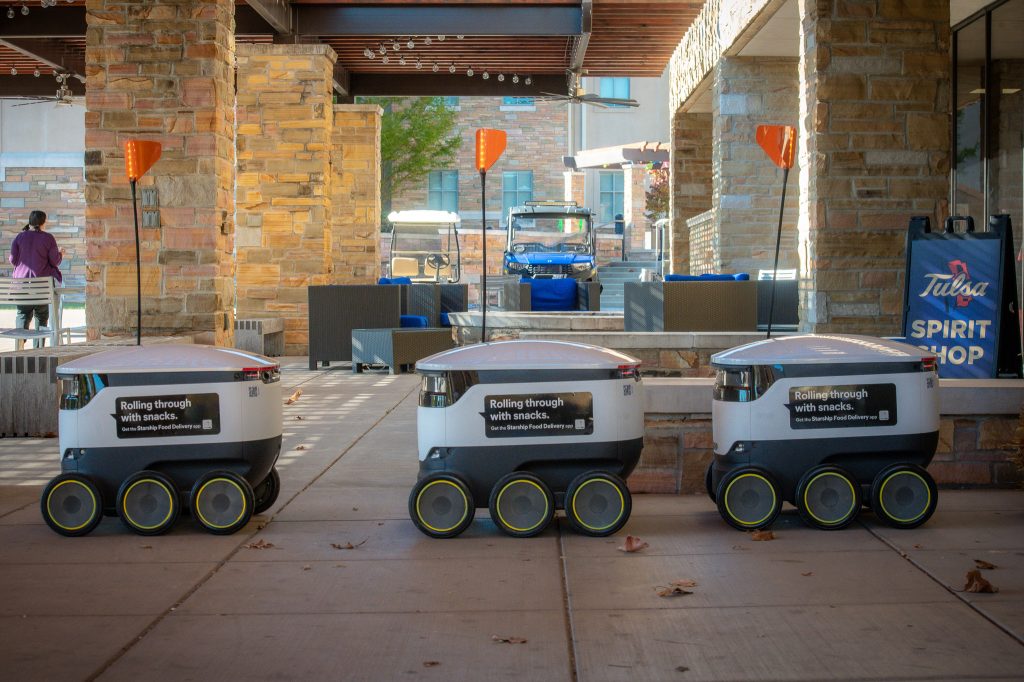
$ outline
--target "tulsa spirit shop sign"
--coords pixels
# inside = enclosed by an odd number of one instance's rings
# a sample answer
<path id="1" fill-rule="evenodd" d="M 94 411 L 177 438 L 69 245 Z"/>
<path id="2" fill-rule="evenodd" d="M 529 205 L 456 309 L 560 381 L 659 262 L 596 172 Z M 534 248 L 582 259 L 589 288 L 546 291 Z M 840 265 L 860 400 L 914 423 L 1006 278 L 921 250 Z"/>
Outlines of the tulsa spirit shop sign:
<path id="1" fill-rule="evenodd" d="M 904 300 L 904 332 L 907 342 L 931 351 L 937 355 L 940 377 L 978 378 L 1020 373 L 1020 344 L 1010 222 L 1009 216 L 1001 215 L 991 217 L 987 232 L 975 232 L 972 218 L 949 218 L 942 233 L 931 232 L 928 217 L 916 217 L 911 220 L 907 244 L 907 281 Z M 966 222 L 966 229 L 960 233 L 953 230 L 957 222 Z"/>

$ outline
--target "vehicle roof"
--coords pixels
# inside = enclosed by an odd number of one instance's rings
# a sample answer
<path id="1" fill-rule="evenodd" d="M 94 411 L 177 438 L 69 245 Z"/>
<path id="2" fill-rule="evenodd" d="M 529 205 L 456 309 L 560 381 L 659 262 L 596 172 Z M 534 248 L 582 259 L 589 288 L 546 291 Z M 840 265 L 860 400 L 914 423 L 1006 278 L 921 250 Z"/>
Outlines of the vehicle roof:
<path id="1" fill-rule="evenodd" d="M 457 348 L 432 355 L 416 362 L 417 371 L 476 370 L 511 370 L 616 369 L 623 365 L 640 364 L 637 359 L 615 350 L 579 343 L 555 341 L 514 340 L 471 345 Z"/>
<path id="2" fill-rule="evenodd" d="M 555 204 L 550 205 L 530 206 L 515 206 L 510 209 L 511 214 L 545 214 L 560 215 L 571 214 L 588 216 L 591 215 L 591 209 L 578 206 L 567 206 Z"/>
<path id="3" fill-rule="evenodd" d="M 251 368 L 269 368 L 277 366 L 277 362 L 263 356 L 235 349 L 201 345 L 162 344 L 150 346 L 121 346 L 75 359 L 57 367 L 57 374 L 89 374 L 93 373 L 116 374 L 158 372 L 234 371 Z"/>
<path id="4" fill-rule="evenodd" d="M 392 223 L 409 223 L 446 224 L 459 223 L 461 219 L 457 213 L 437 210 L 405 210 L 403 211 L 393 211 L 388 216 L 388 221 Z"/>
<path id="5" fill-rule="evenodd" d="M 904 343 L 870 336 L 829 334 L 809 334 L 778 337 L 754 342 L 714 354 L 711 359 L 713 364 L 742 366 L 761 365 L 780 365 L 879 363 L 911 362 L 933 357 L 934 354 Z"/>

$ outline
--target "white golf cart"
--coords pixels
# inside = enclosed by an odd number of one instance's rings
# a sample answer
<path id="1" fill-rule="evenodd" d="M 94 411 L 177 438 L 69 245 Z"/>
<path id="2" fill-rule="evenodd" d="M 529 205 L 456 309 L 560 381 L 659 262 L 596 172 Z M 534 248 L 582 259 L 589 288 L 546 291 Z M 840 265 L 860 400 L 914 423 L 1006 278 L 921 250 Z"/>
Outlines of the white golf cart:
<path id="1" fill-rule="evenodd" d="M 407 277 L 413 282 L 457 283 L 461 276 L 460 249 L 458 235 L 459 215 L 451 212 L 432 210 L 407 210 L 389 213 L 388 220 L 393 226 L 388 276 L 392 278 Z"/>

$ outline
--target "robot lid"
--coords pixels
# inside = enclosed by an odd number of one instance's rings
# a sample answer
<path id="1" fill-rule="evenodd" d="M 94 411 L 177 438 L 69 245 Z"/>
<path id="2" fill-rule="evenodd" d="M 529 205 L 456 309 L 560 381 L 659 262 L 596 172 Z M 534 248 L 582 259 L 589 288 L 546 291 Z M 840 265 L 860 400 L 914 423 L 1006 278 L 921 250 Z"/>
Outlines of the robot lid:
<path id="1" fill-rule="evenodd" d="M 714 366 L 813 365 L 920 362 L 934 358 L 934 354 L 904 343 L 863 335 L 810 334 L 804 335 L 779 337 L 753 342 L 712 355 L 711 361 Z"/>
<path id="2" fill-rule="evenodd" d="M 198 372 L 220 371 L 239 372 L 245 370 L 277 369 L 278 364 L 267 358 L 235 349 L 198 345 L 163 344 L 151 346 L 124 346 L 82 357 L 61 365 L 57 369 L 57 374 L 117 374 L 159 372 Z"/>
<path id="3" fill-rule="evenodd" d="M 620 352 L 592 345 L 571 342 L 551 341 L 516 340 L 512 341 L 492 342 L 461 347 L 439 353 L 416 362 L 417 371 L 433 372 L 455 370 L 520 370 L 620 369 L 624 366 L 635 367 L 641 364 L 639 360 Z"/>

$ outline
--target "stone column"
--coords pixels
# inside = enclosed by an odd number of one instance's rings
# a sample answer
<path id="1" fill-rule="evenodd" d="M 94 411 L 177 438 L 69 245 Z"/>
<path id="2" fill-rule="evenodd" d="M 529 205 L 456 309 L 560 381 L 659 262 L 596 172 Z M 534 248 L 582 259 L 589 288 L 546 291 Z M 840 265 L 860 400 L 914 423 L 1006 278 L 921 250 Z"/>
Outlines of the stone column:
<path id="1" fill-rule="evenodd" d="M 943 220 L 947 212 L 950 130 L 950 3 L 945 0 L 880 0 L 860 4 L 835 0 L 800 0 L 801 32 L 800 79 L 800 195 L 799 238 L 801 278 L 801 315 L 803 327 L 816 331 L 854 331 L 881 335 L 896 334 L 900 329 L 906 228 L 911 215 L 930 215 L 934 223 Z"/>
<path id="2" fill-rule="evenodd" d="M 746 58 L 721 58 L 716 67 L 714 106 L 717 114 L 714 118 L 714 138 L 717 142 L 713 152 L 715 212 L 714 224 L 719 246 L 720 266 L 723 272 L 747 272 L 755 278 L 759 269 L 770 270 L 773 265 L 781 196 L 783 172 L 775 166 L 756 142 L 756 128 L 762 124 L 782 124 L 796 126 L 799 114 L 798 99 L 794 96 L 798 88 L 798 64 L 795 58 Z M 796 268 L 798 263 L 796 232 L 799 188 L 798 169 L 790 170 L 779 263 L 779 268 Z"/>
<path id="3" fill-rule="evenodd" d="M 127 3 L 117 0 L 89 0 L 86 10 L 86 250 L 87 312 L 90 339 L 105 334 L 128 335 L 135 331 L 135 256 L 130 191 L 124 168 L 123 144 L 129 137 L 160 141 L 164 155 L 141 181 L 141 187 L 157 187 L 160 223 L 141 230 L 143 331 L 147 334 L 194 333 L 197 342 L 230 346 L 233 338 L 233 210 L 231 193 L 234 182 L 234 2 L 223 0 L 194 3 L 163 2 Z"/>
<path id="4" fill-rule="evenodd" d="M 279 317 L 285 320 L 285 355 L 304 355 L 308 349 L 308 286 L 329 283 L 331 276 L 331 137 L 333 125 L 332 82 L 336 55 L 329 45 L 318 44 L 240 44 L 237 62 L 238 73 L 237 118 L 238 176 L 236 198 L 238 228 L 237 310 L 240 318 Z"/>
<path id="5" fill-rule="evenodd" d="M 623 185 L 624 189 L 623 206 L 623 214 L 626 228 L 629 232 L 630 249 L 642 249 L 644 245 L 644 236 L 649 227 L 648 221 L 645 214 L 646 206 L 646 193 L 647 167 L 642 165 L 628 165 L 623 167 Z"/>
<path id="6" fill-rule="evenodd" d="M 332 180 L 331 185 L 331 222 L 334 284 L 362 284 L 375 283 L 380 275 L 379 241 L 381 217 L 381 181 L 380 140 L 382 109 L 376 105 L 335 105 L 331 143 Z"/>
<path id="7" fill-rule="evenodd" d="M 585 180 L 586 174 L 582 171 L 563 171 L 564 183 L 564 201 L 574 201 L 581 207 L 586 206 L 585 193 Z"/>
<path id="8" fill-rule="evenodd" d="M 712 142 L 713 116 L 709 113 L 688 113 L 679 111 L 673 116 L 670 170 L 670 214 L 669 247 L 671 254 L 671 272 L 677 274 L 690 274 L 690 239 L 686 220 L 712 209 Z"/>

